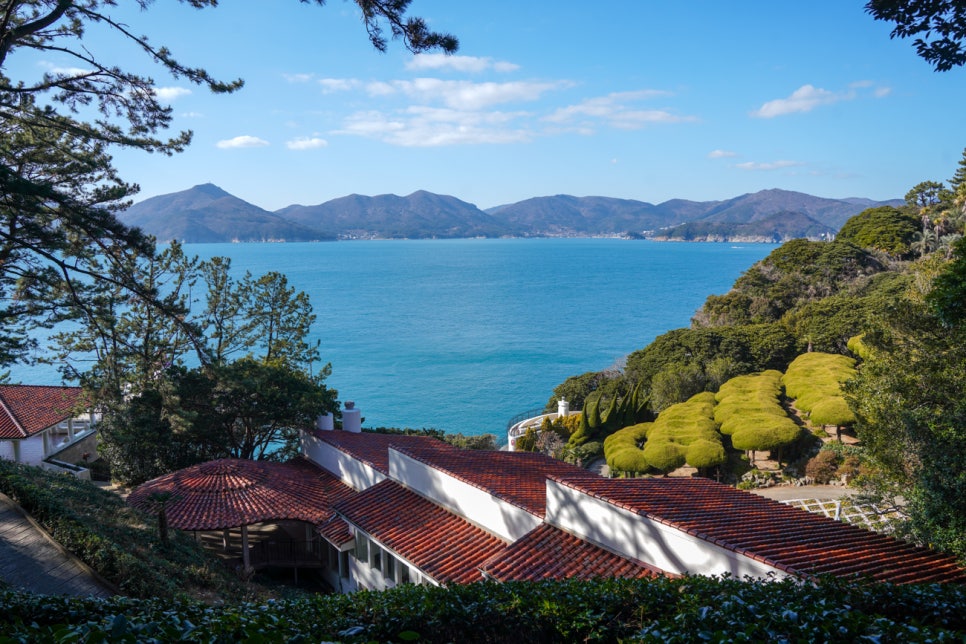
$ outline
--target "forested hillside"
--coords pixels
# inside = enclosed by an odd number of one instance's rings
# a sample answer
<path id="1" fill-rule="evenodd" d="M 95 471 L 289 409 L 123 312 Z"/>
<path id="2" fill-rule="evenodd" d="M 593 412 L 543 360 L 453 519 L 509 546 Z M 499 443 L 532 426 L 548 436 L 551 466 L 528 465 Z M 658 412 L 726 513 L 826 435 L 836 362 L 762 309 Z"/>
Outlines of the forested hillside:
<path id="1" fill-rule="evenodd" d="M 899 499 L 909 520 L 896 528 L 909 537 L 966 557 L 966 293 L 966 153 L 949 185 L 929 180 L 911 188 L 902 207 L 873 207 L 846 221 L 835 241 L 790 240 L 746 271 L 726 294 L 709 296 L 688 327 L 669 331 L 627 357 L 623 371 L 592 372 L 571 377 L 556 387 L 547 408 L 553 410 L 559 397 L 584 410 L 580 425 L 569 433 L 558 426 L 559 443 L 533 438 L 532 447 L 548 446 L 560 457 L 580 462 L 603 453 L 614 471 L 625 474 L 661 474 L 685 465 L 732 480 L 763 451 L 780 464 L 794 458 L 807 459 L 817 448 L 812 432 L 826 440 L 825 427 L 839 440 L 845 430 L 860 444 L 850 451 L 849 477 L 881 505 L 894 505 Z M 612 412 L 633 394 L 638 410 L 634 419 Z M 843 463 L 842 451 L 821 460 Z M 712 444 L 721 438 L 727 453 L 721 455 Z"/>

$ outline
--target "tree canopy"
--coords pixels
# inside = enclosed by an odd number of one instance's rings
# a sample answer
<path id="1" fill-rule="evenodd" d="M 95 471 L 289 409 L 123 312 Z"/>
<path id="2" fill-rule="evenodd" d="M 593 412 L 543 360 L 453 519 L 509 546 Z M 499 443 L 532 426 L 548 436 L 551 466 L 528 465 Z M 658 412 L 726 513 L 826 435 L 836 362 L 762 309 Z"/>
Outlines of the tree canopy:
<path id="1" fill-rule="evenodd" d="M 897 38 L 914 38 L 913 43 L 919 56 L 931 64 L 936 71 L 947 71 L 966 62 L 966 49 L 963 44 L 966 39 L 966 6 L 959 0 L 868 0 L 866 9 L 875 19 L 895 23 L 890 37 Z"/>

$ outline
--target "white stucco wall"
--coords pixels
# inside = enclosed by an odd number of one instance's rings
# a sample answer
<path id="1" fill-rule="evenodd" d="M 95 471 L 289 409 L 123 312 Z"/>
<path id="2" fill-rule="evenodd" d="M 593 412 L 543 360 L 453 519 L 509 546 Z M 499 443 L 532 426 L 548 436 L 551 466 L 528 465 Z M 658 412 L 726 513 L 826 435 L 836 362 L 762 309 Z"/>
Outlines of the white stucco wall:
<path id="1" fill-rule="evenodd" d="M 348 454 L 317 438 L 308 432 L 301 432 L 302 454 L 304 456 L 332 474 L 357 491 L 362 491 L 384 480 L 386 476 L 374 468 L 352 457 Z"/>
<path id="2" fill-rule="evenodd" d="M 15 444 L 15 440 L 4 440 L 0 442 L 0 458 L 11 461 L 16 461 Z"/>
<path id="3" fill-rule="evenodd" d="M 739 577 L 749 576 L 761 579 L 771 574 L 778 578 L 788 577 L 787 573 L 763 563 L 720 547 L 676 529 L 605 502 L 553 481 L 547 480 L 547 522 L 608 549 L 656 566 L 666 571 L 681 574 L 721 575 L 729 573 Z"/>
<path id="4" fill-rule="evenodd" d="M 391 478 L 501 538 L 514 542 L 543 523 L 541 518 L 493 495 L 390 448 L 389 453 L 389 470 Z"/>

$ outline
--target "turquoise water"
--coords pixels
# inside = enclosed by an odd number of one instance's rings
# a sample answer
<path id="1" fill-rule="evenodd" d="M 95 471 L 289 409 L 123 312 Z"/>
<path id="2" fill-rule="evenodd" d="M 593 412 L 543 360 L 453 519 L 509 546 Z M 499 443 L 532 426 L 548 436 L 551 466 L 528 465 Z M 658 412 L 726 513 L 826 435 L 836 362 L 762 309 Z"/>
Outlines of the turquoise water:
<path id="1" fill-rule="evenodd" d="M 291 285 L 309 294 L 318 318 L 312 332 L 321 342 L 322 357 L 334 366 L 328 384 L 339 390 L 341 401 L 354 400 L 366 419 L 365 426 L 428 427 L 471 434 L 493 432 L 502 437 L 508 418 L 546 403 L 554 387 L 569 376 L 608 367 L 669 329 L 684 327 L 709 294 L 726 292 L 741 273 L 772 250 L 775 245 L 652 242 L 609 239 L 512 239 L 492 240 L 365 241 L 294 244 L 199 244 L 185 246 L 186 252 L 204 258 L 219 255 L 231 256 L 234 270 L 259 275 L 273 270 L 285 273 Z M 59 382 L 53 370 L 12 369 L 12 381 L 39 384 Z"/>

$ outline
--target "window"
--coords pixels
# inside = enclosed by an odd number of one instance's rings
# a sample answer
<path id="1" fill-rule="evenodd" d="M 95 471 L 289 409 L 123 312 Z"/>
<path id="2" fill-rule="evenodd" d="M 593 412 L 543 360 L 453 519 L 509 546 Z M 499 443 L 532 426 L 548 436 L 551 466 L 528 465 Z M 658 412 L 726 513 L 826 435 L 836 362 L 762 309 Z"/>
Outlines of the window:
<path id="1" fill-rule="evenodd" d="M 339 568 L 339 574 L 341 578 L 348 579 L 350 575 L 349 568 L 349 551 L 343 551 L 339 553 L 339 560 L 338 564 Z"/>
<path id="2" fill-rule="evenodd" d="M 382 571 L 382 549 L 374 543 L 373 543 L 370 550 L 370 559 L 369 564 L 372 569 Z"/>
<path id="3" fill-rule="evenodd" d="M 400 564 L 400 568 L 399 583 L 404 584 L 411 583 L 410 570 L 408 566 Z"/>
<path id="4" fill-rule="evenodd" d="M 368 551 L 368 538 L 363 534 L 357 532 L 355 536 L 355 547 L 354 554 L 356 559 L 362 562 L 368 563 L 369 556 Z"/>
<path id="5" fill-rule="evenodd" d="M 395 557 L 394 557 L 386 551 L 385 557 L 384 578 L 390 580 L 395 581 L 396 561 Z"/>

